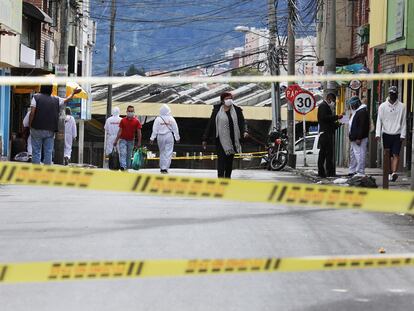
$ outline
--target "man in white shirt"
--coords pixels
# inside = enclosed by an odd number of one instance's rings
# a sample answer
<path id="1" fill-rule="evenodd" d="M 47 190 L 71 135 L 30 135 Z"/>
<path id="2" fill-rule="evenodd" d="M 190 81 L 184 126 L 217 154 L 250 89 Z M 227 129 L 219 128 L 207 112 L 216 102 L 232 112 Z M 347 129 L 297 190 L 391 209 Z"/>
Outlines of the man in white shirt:
<path id="1" fill-rule="evenodd" d="M 379 106 L 376 129 L 376 138 L 378 142 L 382 135 L 383 145 L 384 149 L 390 149 L 391 157 L 391 169 L 392 173 L 388 176 L 390 181 L 396 181 L 398 177 L 397 173 L 399 162 L 399 156 L 402 142 L 406 136 L 406 106 L 398 100 L 398 91 L 396 86 L 391 86 L 389 89 L 389 96 L 386 101 Z"/>

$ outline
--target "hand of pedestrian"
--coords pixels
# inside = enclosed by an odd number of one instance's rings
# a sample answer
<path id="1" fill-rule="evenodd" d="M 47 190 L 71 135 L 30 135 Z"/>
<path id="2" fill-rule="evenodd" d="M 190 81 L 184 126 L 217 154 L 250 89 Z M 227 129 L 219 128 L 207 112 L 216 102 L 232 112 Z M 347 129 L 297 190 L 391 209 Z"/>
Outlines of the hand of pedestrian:
<path id="1" fill-rule="evenodd" d="M 207 147 L 207 142 L 205 141 L 203 141 L 202 143 L 202 147 L 205 151 Z"/>
<path id="2" fill-rule="evenodd" d="M 153 145 L 154 141 L 155 140 L 150 140 L 150 145 Z"/>
<path id="3" fill-rule="evenodd" d="M 361 145 L 361 140 L 357 139 L 356 142 L 357 145 Z"/>
<path id="4" fill-rule="evenodd" d="M 176 143 L 180 143 L 180 140 L 177 140 Z"/>
<path id="5" fill-rule="evenodd" d="M 338 115 L 338 120 L 343 118 L 343 115 Z"/>
<path id="6" fill-rule="evenodd" d="M 245 139 L 249 137 L 249 133 L 245 132 L 244 132 L 243 136 Z"/>
<path id="7" fill-rule="evenodd" d="M 117 141 L 114 141 L 113 146 L 115 147 L 117 145 Z"/>
<path id="8" fill-rule="evenodd" d="M 378 136 L 377 136 L 374 138 L 378 141 L 380 141 L 380 137 Z"/>
<path id="9" fill-rule="evenodd" d="M 400 138 L 400 141 L 403 142 L 404 142 L 405 138 Z"/>
<path id="10" fill-rule="evenodd" d="M 81 92 L 83 90 L 81 88 L 77 88 L 73 90 L 73 94 L 77 94 Z"/>

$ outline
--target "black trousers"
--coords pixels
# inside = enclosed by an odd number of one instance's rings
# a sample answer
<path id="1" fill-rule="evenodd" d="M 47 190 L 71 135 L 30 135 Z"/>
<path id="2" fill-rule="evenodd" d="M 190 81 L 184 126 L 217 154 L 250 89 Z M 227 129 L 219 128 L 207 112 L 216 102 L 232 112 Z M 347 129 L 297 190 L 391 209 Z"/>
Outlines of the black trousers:
<path id="1" fill-rule="evenodd" d="M 320 147 L 318 159 L 318 175 L 321 177 L 334 176 L 334 148 L 333 144 L 334 140 L 333 141 L 334 136 L 330 134 L 323 133 L 319 139 L 319 147 Z"/>
<path id="2" fill-rule="evenodd" d="M 220 143 L 218 143 L 217 146 L 217 154 L 218 158 L 217 165 L 218 177 L 221 178 L 231 178 L 232 171 L 233 167 L 233 164 L 234 154 L 230 155 L 226 155 Z"/>

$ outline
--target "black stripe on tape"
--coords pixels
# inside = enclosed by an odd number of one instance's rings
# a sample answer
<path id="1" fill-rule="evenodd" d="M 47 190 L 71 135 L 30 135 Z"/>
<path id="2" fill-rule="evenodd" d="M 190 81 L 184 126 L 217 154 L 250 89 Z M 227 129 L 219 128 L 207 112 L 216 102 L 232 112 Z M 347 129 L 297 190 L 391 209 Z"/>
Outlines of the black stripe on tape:
<path id="1" fill-rule="evenodd" d="M 2 170 L 0 172 L 0 181 L 1 181 L 8 167 L 9 166 L 3 166 Z"/>
<path id="2" fill-rule="evenodd" d="M 283 199 L 287 190 L 287 186 L 283 186 L 281 191 L 276 201 L 279 202 L 281 202 Z"/>
<path id="3" fill-rule="evenodd" d="M 131 262 L 128 269 L 127 274 L 127 276 L 131 276 L 131 275 L 133 271 L 134 265 L 135 267 L 135 262 Z"/>
<path id="4" fill-rule="evenodd" d="M 7 265 L 6 265 L 2 267 L 0 275 L 0 282 L 2 282 L 5 278 L 8 267 Z"/>
<path id="5" fill-rule="evenodd" d="M 278 187 L 278 185 L 274 185 L 276 186 L 273 186 L 273 188 L 268 198 L 269 203 L 271 201 L 272 201 L 277 191 Z"/>
<path id="6" fill-rule="evenodd" d="M 137 276 L 141 275 L 144 264 L 144 261 L 140 261 L 135 275 Z"/>
<path id="7" fill-rule="evenodd" d="M 281 261 L 281 259 L 279 258 L 277 258 L 273 266 L 273 270 L 277 270 L 279 268 Z"/>
<path id="8" fill-rule="evenodd" d="M 6 180 L 6 181 L 10 182 L 15 173 L 16 169 L 16 167 L 12 167 L 12 168 Z"/>
<path id="9" fill-rule="evenodd" d="M 134 184 L 131 190 L 132 191 L 136 191 L 136 190 L 138 187 L 140 183 L 142 177 L 140 174 L 136 179 Z"/>
<path id="10" fill-rule="evenodd" d="M 150 176 L 147 176 L 141 189 L 142 192 L 144 192 L 147 188 L 151 178 Z"/>

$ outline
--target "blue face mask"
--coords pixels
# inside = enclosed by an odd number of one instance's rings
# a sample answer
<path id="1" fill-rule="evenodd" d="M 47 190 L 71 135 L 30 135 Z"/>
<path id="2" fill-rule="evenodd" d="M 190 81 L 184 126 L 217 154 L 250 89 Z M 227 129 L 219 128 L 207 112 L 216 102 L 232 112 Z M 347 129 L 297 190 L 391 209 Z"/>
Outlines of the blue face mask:
<path id="1" fill-rule="evenodd" d="M 127 112 L 127 117 L 132 118 L 134 117 L 134 112 Z"/>

